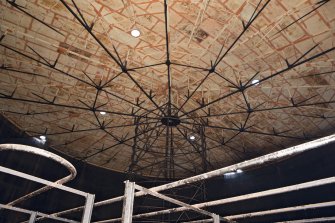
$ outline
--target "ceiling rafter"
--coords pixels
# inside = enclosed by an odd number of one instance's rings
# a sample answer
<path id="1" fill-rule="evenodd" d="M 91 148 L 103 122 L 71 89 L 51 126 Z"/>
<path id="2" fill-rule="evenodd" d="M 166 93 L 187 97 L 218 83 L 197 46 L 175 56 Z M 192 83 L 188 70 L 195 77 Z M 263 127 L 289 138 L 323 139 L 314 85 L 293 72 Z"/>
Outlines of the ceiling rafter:
<path id="1" fill-rule="evenodd" d="M 146 30 L 133 47 L 130 40 L 123 44 L 113 27 L 106 28 L 103 23 L 109 23 L 111 19 L 109 11 L 102 12 L 103 5 L 90 3 L 86 4 L 73 0 L 60 0 L 63 10 L 74 18 L 73 22 L 86 32 L 78 34 L 72 43 L 73 49 L 67 48 L 66 58 L 54 44 L 49 50 L 58 49 L 53 60 L 44 56 L 47 52 L 42 49 L 44 45 L 26 44 L 24 48 L 17 46 L 11 46 L 13 34 L 6 32 L 0 36 L 0 45 L 6 55 L 11 53 L 18 57 L 25 58 L 26 70 L 20 61 L 15 62 L 16 66 L 3 61 L 0 69 L 10 80 L 4 81 L 3 90 L 0 94 L 0 102 L 5 101 L 12 103 L 20 102 L 30 104 L 30 108 L 25 112 L 12 109 L 1 111 L 13 117 L 25 117 L 22 124 L 31 137 L 46 135 L 54 139 L 69 136 L 73 137 L 94 131 L 102 138 L 93 140 L 78 159 L 90 162 L 98 162 L 101 158 L 99 165 L 117 168 L 111 161 L 119 158 L 120 166 L 125 166 L 120 154 L 129 154 L 128 170 L 169 178 L 179 177 L 178 172 L 185 174 L 194 174 L 200 169 L 196 167 L 202 164 L 203 172 L 224 160 L 215 158 L 215 154 L 223 154 L 234 162 L 255 156 L 261 152 L 245 146 L 251 143 L 249 135 L 256 136 L 277 148 L 283 145 L 268 141 L 268 137 L 279 138 L 290 142 L 311 139 L 319 136 L 318 132 L 306 131 L 303 126 L 293 129 L 280 126 L 273 128 L 264 127 L 264 122 L 256 122 L 267 114 L 277 115 L 274 110 L 294 111 L 286 114 L 285 119 L 294 120 L 293 116 L 317 120 L 328 120 L 323 125 L 332 126 L 332 115 L 321 112 L 321 108 L 330 109 L 334 101 L 326 92 L 320 93 L 317 86 L 327 89 L 333 89 L 332 71 L 315 68 L 315 76 L 302 70 L 318 63 L 326 63 L 327 67 L 333 67 L 333 60 L 321 61 L 322 56 L 332 55 L 335 47 L 321 38 L 311 41 L 318 43 L 308 47 L 299 47 L 299 41 L 292 41 L 294 52 L 279 50 L 267 52 L 267 56 L 275 54 L 284 59 L 285 66 L 267 66 L 268 71 L 250 66 L 253 61 L 249 60 L 245 63 L 244 58 L 252 58 L 257 52 L 250 47 L 249 41 L 264 31 L 258 27 L 264 22 L 263 28 L 274 22 L 262 14 L 276 6 L 269 0 L 259 0 L 247 14 L 243 9 L 250 4 L 243 4 L 237 12 L 228 9 L 242 24 L 230 24 L 229 36 L 224 40 L 220 40 L 224 22 L 212 33 L 206 29 L 207 16 L 200 15 L 193 28 L 189 33 L 182 33 L 179 28 L 185 24 L 178 22 L 178 17 L 190 21 L 192 16 L 178 12 L 176 2 L 170 5 L 167 1 L 154 3 L 156 8 L 162 8 L 159 12 L 152 13 L 154 26 Z M 273 27 L 260 38 L 274 45 L 277 36 L 287 35 L 288 28 L 307 22 L 312 16 L 319 16 L 318 10 L 330 0 L 323 0 L 314 4 L 310 2 L 306 12 L 281 28 Z M 66 42 L 71 34 L 48 19 L 35 16 L 30 9 L 17 4 L 15 0 L 5 0 L 10 6 L 4 10 L 15 10 L 46 28 L 53 35 L 63 36 Z M 86 37 L 93 41 L 85 40 L 85 49 L 94 46 L 96 54 L 107 55 L 107 60 L 99 64 L 116 71 L 113 76 L 102 76 L 92 68 L 96 65 L 86 62 L 94 50 L 86 54 L 87 59 L 81 60 L 80 46 L 76 42 Z M 48 95 L 48 88 L 57 88 L 58 78 L 63 76 L 75 81 L 76 85 L 68 84 L 69 92 L 74 89 L 82 93 L 79 97 L 68 93 L 68 99 L 64 100 L 54 91 Z M 329 75 L 329 80 L 318 79 L 322 84 L 316 85 L 301 83 L 301 88 L 294 88 L 295 79 L 310 77 L 315 79 L 324 75 Z M 157 33 L 164 38 L 152 45 L 153 53 L 147 53 L 151 41 L 144 40 L 149 32 Z M 144 28 L 142 13 L 148 10 L 132 5 L 139 25 Z M 63 143 L 54 145 L 70 147 L 90 137 L 80 137 L 75 140 L 67 140 Z M 47 76 L 29 69 L 29 62 L 37 68 L 42 67 L 49 72 Z M 31 90 L 39 84 L 41 78 L 51 80 L 53 84 L 43 84 L 40 91 Z M 199 58 L 193 50 L 200 53 L 211 47 L 217 47 L 219 53 L 208 52 Z M 272 83 L 281 77 L 287 85 L 278 87 Z M 79 73 L 71 72 L 70 59 L 74 57 L 76 69 Z M 238 56 L 243 68 L 229 64 Z M 258 87 L 269 81 L 270 94 L 262 92 L 267 87 Z M 305 109 L 318 109 L 315 113 L 296 113 Z M 129 52 L 138 49 L 140 60 L 133 55 L 129 57 Z M 151 68 L 155 73 L 155 77 L 147 80 L 148 72 Z M 196 56 L 190 64 L 183 63 L 188 56 Z M 47 123 L 47 127 L 30 125 L 34 121 L 41 123 Z M 204 7 L 202 11 L 215 9 L 215 2 L 211 1 L 211 7 Z M 26 84 L 25 76 L 34 77 L 31 85 Z M 189 138 L 190 134 L 198 134 L 199 138 L 192 142 Z M 68 120 L 76 116 L 76 122 L 64 124 L 64 120 Z M 156 59 L 151 62 L 145 61 L 145 54 Z M 210 85 L 218 85 L 219 92 L 213 91 Z M 288 71 L 296 73 L 290 82 Z M 100 140 L 105 142 L 101 148 L 90 149 L 99 146 Z M 239 141 L 243 142 L 242 150 L 236 146 Z M 123 82 L 133 86 L 129 88 L 123 88 Z M 16 81 L 14 74 L 19 74 L 20 81 Z M 296 90 L 284 92 L 289 86 Z M 194 6 L 199 8 L 200 4 L 190 4 L 190 8 Z M 40 111 L 37 104 L 47 108 Z M 63 117 L 64 109 L 70 114 Z M 51 110 L 51 107 L 63 108 L 59 110 Z M 50 116 L 54 117 L 51 122 L 46 121 Z M 250 53 L 243 53 L 247 46 Z M 13 38 L 20 39 L 19 32 Z M 312 120 L 314 126 L 322 126 Z M 29 97 L 25 97 L 24 93 L 28 91 Z M 234 50 L 240 46 L 241 52 Z M 60 67 L 68 67 L 68 72 Z M 161 31 L 153 30 L 159 26 Z M 188 42 L 186 48 L 182 41 Z M 114 23 L 118 27 L 122 22 Z M 285 36 L 282 41 L 289 41 Z M 107 116 L 99 114 L 103 111 Z M 259 95 L 261 100 L 255 100 Z M 86 125 L 81 125 L 85 119 Z"/>

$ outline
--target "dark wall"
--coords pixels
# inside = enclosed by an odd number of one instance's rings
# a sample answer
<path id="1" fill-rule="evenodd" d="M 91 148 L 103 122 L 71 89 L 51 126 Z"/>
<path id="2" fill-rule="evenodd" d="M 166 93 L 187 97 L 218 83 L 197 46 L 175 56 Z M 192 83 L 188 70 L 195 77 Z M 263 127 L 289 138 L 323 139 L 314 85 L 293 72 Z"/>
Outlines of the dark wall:
<path id="1" fill-rule="evenodd" d="M 335 149 L 333 144 L 295 156 L 286 160 L 259 168 L 242 172 L 231 176 L 224 176 L 206 181 L 201 187 L 205 192 L 199 193 L 200 186 L 168 191 L 169 195 L 177 196 L 183 195 L 189 202 L 197 190 L 202 198 L 192 201 L 196 203 L 202 199 L 213 200 L 251 193 L 328 177 L 335 176 Z M 210 211 L 218 213 L 223 216 L 305 204 L 329 201 L 335 200 L 335 184 L 268 197 L 255 199 L 209 208 Z M 78 172 L 77 178 L 65 185 L 97 195 L 96 201 L 122 195 L 124 186 L 123 181 L 127 179 L 128 175 L 96 167 L 59 154 L 74 164 Z M 0 165 L 51 180 L 55 180 L 67 175 L 66 169 L 49 160 L 26 154 L 10 152 L 0 152 Z M 50 213 L 84 204 L 84 199 L 54 189 L 18 205 L 25 208 Z M 37 188 L 41 185 L 0 173 L 0 203 L 6 203 Z M 334 216 L 335 208 L 320 208 L 322 209 L 308 210 L 263 217 L 243 219 L 238 222 L 269 222 L 316 217 Z M 10 142 L 31 145 L 43 148 L 56 153 L 52 149 L 42 145 L 23 134 L 6 120 L 0 117 L 0 143 Z M 135 213 L 162 209 L 159 207 L 175 207 L 164 202 L 155 200 L 151 197 L 135 199 Z M 94 209 L 93 216 L 93 221 L 112 217 L 119 217 L 121 213 L 121 203 Z M 0 222 L 18 222 L 26 217 L 16 213 L 0 210 Z M 135 177 L 135 181 L 140 182 L 140 184 L 148 187 L 165 182 L 154 179 Z M 175 222 L 181 215 L 178 214 L 151 219 L 155 222 Z M 73 219 L 80 219 L 80 213 L 66 216 Z M 183 214 L 181 220 L 191 216 L 189 212 Z M 136 222 L 146 222 L 140 220 Z"/>

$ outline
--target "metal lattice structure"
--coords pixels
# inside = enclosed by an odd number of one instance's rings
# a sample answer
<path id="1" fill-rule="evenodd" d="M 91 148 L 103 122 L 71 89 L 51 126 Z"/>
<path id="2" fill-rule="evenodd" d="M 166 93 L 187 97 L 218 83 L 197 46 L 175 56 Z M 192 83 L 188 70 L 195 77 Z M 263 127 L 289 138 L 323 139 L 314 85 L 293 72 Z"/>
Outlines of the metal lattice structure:
<path id="1" fill-rule="evenodd" d="M 60 0 L 30 1 L 9 0 L 1 2 L 1 81 L 0 102 L 4 114 L 24 131 L 34 137 L 46 135 L 50 144 L 58 150 L 90 163 L 119 171 L 128 171 L 156 177 L 175 178 L 192 175 L 278 150 L 290 145 L 324 135 L 333 130 L 334 81 L 332 77 L 334 64 L 334 1 L 281 1 L 277 0 L 241 1 L 133 1 L 116 2 Z M 129 31 L 134 28 L 140 29 L 144 37 L 134 38 L 129 35 Z"/>

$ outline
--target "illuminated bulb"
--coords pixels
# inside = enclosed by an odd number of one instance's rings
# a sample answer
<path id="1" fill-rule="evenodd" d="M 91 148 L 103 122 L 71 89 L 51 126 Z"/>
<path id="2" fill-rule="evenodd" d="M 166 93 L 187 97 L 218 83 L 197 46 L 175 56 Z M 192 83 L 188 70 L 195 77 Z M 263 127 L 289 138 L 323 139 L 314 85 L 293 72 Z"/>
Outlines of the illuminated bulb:
<path id="1" fill-rule="evenodd" d="M 190 140 L 194 141 L 195 140 L 195 136 L 194 135 L 190 135 L 189 138 Z"/>
<path id="2" fill-rule="evenodd" d="M 139 30 L 135 29 L 134 28 L 131 32 L 131 35 L 136 38 L 137 37 L 139 37 L 141 33 L 140 32 Z"/>
<path id="3" fill-rule="evenodd" d="M 226 176 L 228 176 L 233 175 L 237 172 L 228 172 L 223 174 Z"/>
<path id="4" fill-rule="evenodd" d="M 225 176 L 229 176 L 233 175 L 237 173 L 241 173 L 244 172 L 240 169 L 235 170 L 237 171 L 224 173 Z"/>
<path id="5" fill-rule="evenodd" d="M 253 86 L 254 85 L 258 85 L 259 84 L 259 80 L 255 79 L 253 80 L 252 81 Z"/>
<path id="6" fill-rule="evenodd" d="M 106 115 L 106 112 L 104 111 L 100 111 L 101 116 L 102 115 Z"/>

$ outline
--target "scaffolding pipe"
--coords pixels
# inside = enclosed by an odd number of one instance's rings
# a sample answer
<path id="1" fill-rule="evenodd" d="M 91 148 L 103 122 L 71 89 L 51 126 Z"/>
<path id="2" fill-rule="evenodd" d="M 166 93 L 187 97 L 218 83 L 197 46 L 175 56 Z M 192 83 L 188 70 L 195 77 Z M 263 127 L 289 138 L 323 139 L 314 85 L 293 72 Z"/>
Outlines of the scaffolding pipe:
<path id="1" fill-rule="evenodd" d="M 214 215 L 213 218 L 213 222 L 216 223 L 220 223 L 220 216 L 218 215 Z"/>
<path id="2" fill-rule="evenodd" d="M 63 222 L 72 223 L 78 223 L 80 222 L 64 218 L 58 217 L 43 213 L 39 212 L 37 212 L 21 208 L 15 207 L 8 205 L 0 204 L 0 208 L 9 210 L 13 211 L 27 214 L 32 215 L 35 213 L 37 217 L 38 216 L 42 216 L 48 219 L 51 219 Z M 36 220 L 36 219 L 37 218 L 33 219 Z M 28 222 L 30 223 L 29 220 Z"/>
<path id="3" fill-rule="evenodd" d="M 335 177 L 332 177 L 323 179 L 320 180 L 312 181 L 294 185 L 292 185 L 280 188 L 272 189 L 264 191 L 243 195 L 212 201 L 192 205 L 193 207 L 198 208 L 205 208 L 213 206 L 221 205 L 229 203 L 241 201 L 256 198 L 284 193 L 304 189 L 335 183 Z M 140 214 L 134 215 L 133 218 L 140 218 L 151 217 L 159 215 L 175 213 L 176 212 L 187 211 L 191 209 L 184 207 L 179 207 L 175 208 L 158 211 Z M 97 223 L 117 222 L 122 219 L 117 218 L 115 219 L 111 219 L 102 221 L 94 222 Z M 212 221 L 212 219 L 209 220 Z"/>
<path id="4" fill-rule="evenodd" d="M 333 222 L 335 221 L 335 217 L 323 217 L 321 218 L 313 218 L 309 219 L 295 220 L 284 221 L 280 222 L 275 222 L 278 223 L 307 223 L 324 222 L 329 222 L 329 221 Z"/>
<path id="5" fill-rule="evenodd" d="M 35 223 L 36 218 L 37 214 L 38 213 L 35 212 L 31 213 L 29 220 L 29 223 Z"/>
<path id="6" fill-rule="evenodd" d="M 305 143 L 285 149 L 256 158 L 226 167 L 215 170 L 202 174 L 184 179 L 174 182 L 152 188 L 149 190 L 157 191 L 161 191 L 166 190 L 185 185 L 185 184 L 189 184 L 215 177 L 220 176 L 228 172 L 234 172 L 239 169 L 243 169 L 261 165 L 281 159 L 285 158 L 307 151 L 313 149 L 326 145 L 335 141 L 335 134 Z"/>
<path id="7" fill-rule="evenodd" d="M 192 183 L 223 175 L 224 173 L 236 171 L 238 169 L 243 169 L 251 167 L 263 165 L 263 164 L 290 157 L 294 155 L 314 149 L 335 142 L 335 134 L 315 140 L 295 146 L 282 150 L 259 157 L 226 167 L 222 168 L 202 174 L 191 177 L 178 181 L 174 182 L 151 188 L 150 190 L 157 192 L 166 190 Z M 95 203 L 94 207 L 97 207 L 114 203 L 123 200 L 123 195 L 118 197 L 109 199 Z M 74 208 L 62 211 L 54 214 L 56 216 L 67 214 L 82 210 L 83 206 Z M 146 195 L 143 191 L 135 193 L 135 197 Z"/>
<path id="8" fill-rule="evenodd" d="M 335 221 L 335 217 L 323 217 L 319 218 L 312 218 L 308 219 L 292 220 L 276 222 L 273 223 L 310 223 L 323 222 L 327 222 L 331 221 L 331 222 Z M 184 223 L 208 223 L 213 222 L 213 219 L 202 219 L 204 220 L 199 220 L 183 222 Z"/>
<path id="9" fill-rule="evenodd" d="M 68 169 L 70 173 L 69 175 L 56 181 L 55 183 L 59 184 L 63 184 L 75 178 L 77 172 L 75 168 L 70 162 L 59 156 L 55 154 L 48 151 L 44 150 L 38 148 L 25 145 L 13 144 L 0 144 L 0 151 L 15 151 L 24 152 L 44 157 L 52 160 L 62 165 Z M 24 201 L 33 197 L 49 190 L 53 188 L 54 187 L 49 186 L 45 186 L 43 187 L 23 196 L 15 200 L 8 203 L 6 204 L 12 206 L 19 203 Z"/>
<path id="10" fill-rule="evenodd" d="M 184 222 L 182 223 L 210 223 L 214 221 L 214 219 L 203 219 L 201 220 L 190 221 Z"/>
<path id="11" fill-rule="evenodd" d="M 125 190 L 124 195 L 125 193 L 125 198 L 123 201 L 122 219 L 122 223 L 132 223 L 133 208 L 134 202 L 134 197 L 135 187 L 134 189 L 135 184 L 134 182 L 126 181 L 125 184 Z"/>
<path id="12" fill-rule="evenodd" d="M 82 220 L 81 222 L 84 223 L 90 223 L 91 221 L 91 216 L 94 204 L 94 195 L 78 190 L 68 187 L 58 183 L 49 181 L 38 177 L 21 172 L 11 169 L 6 167 L 0 166 L 0 172 L 1 172 L 18 177 L 35 182 L 46 185 L 50 187 L 55 188 L 72 193 L 82 196 L 86 197 L 86 202 L 84 208 Z M 6 206 L 7 210 L 10 207 L 15 208 L 15 207 L 8 205 Z M 47 218 L 44 215 L 43 218 Z M 58 216 L 53 216 L 56 217 Z"/>
<path id="13" fill-rule="evenodd" d="M 142 191 L 143 191 L 148 194 L 169 202 L 180 206 L 185 207 L 189 209 L 199 213 L 216 219 L 217 218 L 219 218 L 220 221 L 220 216 L 219 216 L 215 214 L 199 208 L 197 208 L 191 205 L 180 201 L 170 197 L 164 195 L 157 192 L 154 192 L 148 189 L 141 186 L 135 184 L 135 189 Z M 221 219 L 228 222 L 232 222 L 227 219 L 223 218 Z"/>
<path id="14" fill-rule="evenodd" d="M 335 201 L 329 201 L 331 202 L 326 202 L 311 204 L 297 206 L 284 208 L 268 210 L 264 211 L 255 212 L 242 214 L 236 215 L 226 216 L 226 218 L 231 219 L 238 219 L 254 217 L 267 215 L 271 214 L 275 214 L 291 212 L 296 211 L 309 209 L 320 208 L 326 207 L 335 206 Z"/>

